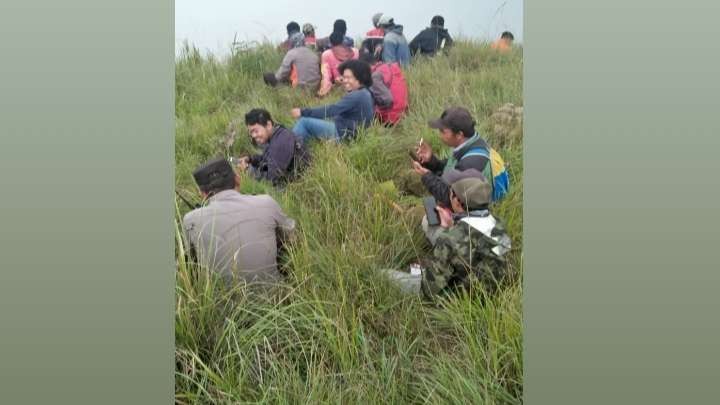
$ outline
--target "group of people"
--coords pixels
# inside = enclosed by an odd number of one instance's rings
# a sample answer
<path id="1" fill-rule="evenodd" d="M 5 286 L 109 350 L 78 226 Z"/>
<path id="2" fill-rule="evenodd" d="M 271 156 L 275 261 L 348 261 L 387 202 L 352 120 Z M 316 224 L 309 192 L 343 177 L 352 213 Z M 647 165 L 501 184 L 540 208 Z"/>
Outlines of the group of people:
<path id="1" fill-rule="evenodd" d="M 287 51 L 280 69 L 265 81 L 276 83 L 289 77 L 294 86 L 319 86 L 319 93 L 327 92 L 323 86 L 338 84 L 344 88 L 346 95 L 336 104 L 313 108 L 293 108 L 290 115 L 297 120 L 291 130 L 277 123 L 266 109 L 256 108 L 245 114 L 245 124 L 253 142 L 263 147 L 262 154 L 243 157 L 232 163 L 223 158 L 211 160 L 194 171 L 193 175 L 205 203 L 184 216 L 183 227 L 195 261 L 229 279 L 239 279 L 249 282 L 276 282 L 280 277 L 277 267 L 278 245 L 292 236 L 295 224 L 269 195 L 251 196 L 237 192 L 240 179 L 236 172 L 246 172 L 258 179 L 280 186 L 295 179 L 311 161 L 307 141 L 314 138 L 341 140 L 355 137 L 359 129 L 369 126 L 375 118 L 384 123 L 396 124 L 407 109 L 407 89 L 402 70 L 412 54 L 434 55 L 452 45 L 452 39 L 443 27 L 444 21 L 440 15 L 432 18 L 430 27 L 418 34 L 409 45 L 402 35 L 402 25 L 396 25 L 392 17 L 379 13 L 373 17 L 374 28 L 368 32 L 361 51 L 353 47 L 353 40 L 347 36 L 345 21 L 337 20 L 329 38 L 315 38 L 313 25 L 306 24 L 301 28 L 295 21 L 287 25 L 288 39 L 279 46 Z M 437 130 L 440 140 L 453 150 L 448 159 L 440 160 L 428 143 L 421 138 L 413 151 L 412 168 L 436 202 L 437 224 L 423 217 L 422 228 L 433 249 L 431 257 L 418 276 L 418 286 L 429 297 L 467 283 L 474 275 L 490 287 L 502 278 L 506 254 L 510 248 L 510 240 L 503 225 L 489 211 L 491 203 L 502 199 L 509 189 L 509 179 L 502 159 L 475 130 L 475 122 L 468 109 L 455 106 L 444 111 L 438 119 L 429 122 L 429 126 Z M 321 65 L 316 63 L 316 50 L 322 52 Z M 322 80 L 314 74 L 322 71 Z"/>

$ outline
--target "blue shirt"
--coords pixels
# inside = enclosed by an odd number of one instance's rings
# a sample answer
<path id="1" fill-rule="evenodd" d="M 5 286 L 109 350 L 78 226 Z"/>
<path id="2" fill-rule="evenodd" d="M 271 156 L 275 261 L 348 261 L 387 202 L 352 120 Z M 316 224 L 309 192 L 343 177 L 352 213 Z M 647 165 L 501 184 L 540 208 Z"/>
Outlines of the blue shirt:
<path id="1" fill-rule="evenodd" d="M 342 139 L 347 137 L 354 138 L 359 127 L 367 127 L 371 124 L 374 117 L 374 106 L 372 96 L 368 89 L 363 87 L 348 93 L 339 101 L 335 104 L 312 108 L 306 108 L 301 110 L 301 116 L 323 119 L 328 118 L 333 118 L 339 135 Z"/>

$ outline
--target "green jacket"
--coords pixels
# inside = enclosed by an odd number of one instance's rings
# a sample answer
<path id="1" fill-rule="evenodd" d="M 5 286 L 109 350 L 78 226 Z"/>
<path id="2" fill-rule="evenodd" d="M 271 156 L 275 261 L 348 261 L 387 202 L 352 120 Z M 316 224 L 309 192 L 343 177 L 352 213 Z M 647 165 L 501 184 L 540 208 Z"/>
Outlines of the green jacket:
<path id="1" fill-rule="evenodd" d="M 430 297 L 449 289 L 468 285 L 473 278 L 480 280 L 486 288 L 492 289 L 504 276 L 506 265 L 505 255 L 511 249 L 511 242 L 503 224 L 497 220 L 485 210 L 466 214 L 458 218 L 452 227 L 440 233 L 435 244 L 430 261 L 426 264 L 422 282 L 422 288 L 424 293 Z"/>

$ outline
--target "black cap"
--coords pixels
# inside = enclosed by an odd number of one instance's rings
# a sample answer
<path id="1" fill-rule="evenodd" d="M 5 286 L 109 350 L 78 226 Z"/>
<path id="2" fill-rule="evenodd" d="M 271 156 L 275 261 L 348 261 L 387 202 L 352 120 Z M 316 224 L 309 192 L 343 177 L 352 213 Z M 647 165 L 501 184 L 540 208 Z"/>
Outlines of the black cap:
<path id="1" fill-rule="evenodd" d="M 444 27 L 444 18 L 438 14 L 431 19 L 431 25 L 435 26 Z"/>
<path id="2" fill-rule="evenodd" d="M 211 191 L 232 188 L 235 186 L 235 174 L 229 162 L 224 158 L 217 158 L 206 163 L 195 170 L 193 174 L 195 181 L 201 190 L 206 193 Z"/>
<path id="3" fill-rule="evenodd" d="M 474 128 L 475 122 L 470 113 L 467 109 L 460 107 L 451 107 L 444 111 L 439 119 L 429 121 L 429 127 L 436 129 L 443 129 L 448 128 L 456 132 L 462 130 L 465 132 L 465 128 Z M 474 135 L 465 133 L 465 136 L 468 137 Z"/>

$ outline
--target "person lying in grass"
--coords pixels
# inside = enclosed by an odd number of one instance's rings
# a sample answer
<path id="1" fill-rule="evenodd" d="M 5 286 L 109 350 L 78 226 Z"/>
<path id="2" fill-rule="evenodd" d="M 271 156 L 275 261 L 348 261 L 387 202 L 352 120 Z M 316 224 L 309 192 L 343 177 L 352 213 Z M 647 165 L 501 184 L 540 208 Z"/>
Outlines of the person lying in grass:
<path id="1" fill-rule="evenodd" d="M 292 132 L 281 125 L 276 124 L 267 110 L 259 108 L 252 110 L 245 115 L 245 122 L 250 136 L 255 144 L 264 146 L 263 154 L 241 157 L 238 162 L 237 169 L 241 171 L 248 171 L 255 179 L 269 181 L 275 186 L 279 186 L 296 178 L 309 161 L 309 154 L 302 141 Z"/>
<path id="2" fill-rule="evenodd" d="M 502 222 L 494 217 L 488 210 L 491 201 L 492 187 L 483 174 L 475 169 L 461 171 L 453 169 L 442 175 L 445 182 L 450 185 L 448 193 L 450 208 L 437 206 L 441 231 L 437 234 L 431 257 L 422 273 L 421 287 L 425 295 L 431 297 L 456 287 L 467 287 L 474 278 L 480 281 L 487 290 L 492 290 L 505 277 L 506 261 L 505 256 L 511 247 L 511 241 Z"/>
<path id="3" fill-rule="evenodd" d="M 334 104 L 311 108 L 292 108 L 291 113 L 292 117 L 298 119 L 292 131 L 306 142 L 311 139 L 326 139 L 341 140 L 354 138 L 359 128 L 367 128 L 372 122 L 374 114 L 374 106 L 372 97 L 368 89 L 372 85 L 371 68 L 367 63 L 353 59 L 340 64 L 343 80 L 343 86 L 347 93 L 340 101 Z M 330 117 L 334 121 L 326 121 Z"/>
<path id="4" fill-rule="evenodd" d="M 219 274 L 227 281 L 232 282 L 237 281 L 251 283 L 276 283 L 281 277 L 277 267 L 278 234 L 281 242 L 291 237 L 295 229 L 295 221 L 287 216 L 275 200 L 268 195 L 244 195 L 235 190 L 240 184 L 240 178 L 233 170 L 229 162 L 225 158 L 213 159 L 192 172 L 205 204 L 186 214 L 183 219 L 183 229 L 189 245 L 190 257 L 203 267 Z"/>

